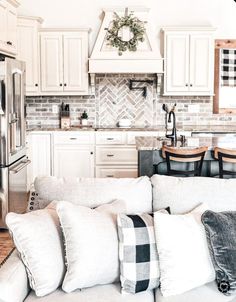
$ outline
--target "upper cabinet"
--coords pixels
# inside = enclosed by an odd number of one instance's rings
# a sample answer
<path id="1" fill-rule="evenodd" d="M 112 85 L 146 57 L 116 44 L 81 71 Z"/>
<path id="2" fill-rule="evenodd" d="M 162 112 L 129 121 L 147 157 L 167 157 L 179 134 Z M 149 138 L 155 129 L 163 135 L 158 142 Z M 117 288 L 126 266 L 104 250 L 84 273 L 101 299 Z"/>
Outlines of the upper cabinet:
<path id="1" fill-rule="evenodd" d="M 84 94 L 88 94 L 88 35 L 89 29 L 79 29 L 67 31 L 45 30 L 40 33 L 40 38 L 41 70 L 41 88 L 42 94 L 47 94 L 60 95 L 64 94 L 69 95 Z"/>
<path id="2" fill-rule="evenodd" d="M 164 46 L 165 60 L 164 83 L 164 95 L 206 95 L 204 96 L 213 95 L 214 73 L 214 29 L 210 28 L 183 28 L 179 29 L 171 28 L 167 28 L 163 30 L 164 32 Z"/>
<path id="3" fill-rule="evenodd" d="M 18 1 L 12 0 L 4 0 L 0 1 L 0 53 L 3 53 L 7 55 L 14 56 L 16 55 L 17 51 L 17 8 L 19 5 Z"/>
<path id="4" fill-rule="evenodd" d="M 26 62 L 26 95 L 35 95 L 39 94 L 40 88 L 40 82 L 39 59 L 39 47 L 38 32 L 41 26 L 42 20 L 41 18 L 24 16 L 18 16 L 17 37 L 17 59 L 21 60 Z"/>

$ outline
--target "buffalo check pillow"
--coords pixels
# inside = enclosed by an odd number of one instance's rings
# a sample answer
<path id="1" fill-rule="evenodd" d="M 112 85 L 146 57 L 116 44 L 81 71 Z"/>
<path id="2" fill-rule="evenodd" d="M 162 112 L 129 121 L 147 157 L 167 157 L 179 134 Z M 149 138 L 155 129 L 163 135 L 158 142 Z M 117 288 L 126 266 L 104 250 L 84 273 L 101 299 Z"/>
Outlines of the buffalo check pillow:
<path id="1" fill-rule="evenodd" d="M 158 287 L 160 275 L 159 268 L 158 257 L 155 238 L 154 227 L 153 214 L 146 214 L 132 215 L 119 214 L 117 219 L 118 221 L 119 248 L 120 270 L 120 276 L 122 291 L 125 292 L 134 294 L 140 292 L 153 289 Z M 161 210 L 162 213 L 169 213 L 165 210 Z"/>

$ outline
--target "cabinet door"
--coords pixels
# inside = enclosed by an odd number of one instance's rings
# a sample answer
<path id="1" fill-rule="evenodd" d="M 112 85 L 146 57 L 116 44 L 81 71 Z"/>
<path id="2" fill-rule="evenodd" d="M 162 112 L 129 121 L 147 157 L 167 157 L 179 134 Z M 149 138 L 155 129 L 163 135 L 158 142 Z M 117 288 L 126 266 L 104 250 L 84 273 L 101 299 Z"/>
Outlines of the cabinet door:
<path id="1" fill-rule="evenodd" d="M 63 92 L 63 61 L 62 38 L 62 34 L 53 32 L 51 33 L 42 33 L 41 36 L 41 90 L 44 92 Z"/>
<path id="2" fill-rule="evenodd" d="M 73 92 L 79 91 L 88 92 L 88 72 L 87 68 L 88 56 L 88 35 L 85 31 L 80 33 L 63 33 L 64 51 L 64 91 Z"/>
<path id="3" fill-rule="evenodd" d="M 137 167 L 130 167 L 124 166 L 126 167 L 118 166 L 113 166 L 109 167 L 105 166 L 98 166 L 96 169 L 96 177 L 99 178 L 134 178 L 138 177 L 138 171 Z"/>
<path id="4" fill-rule="evenodd" d="M 135 147 L 127 147 L 123 146 L 117 147 L 106 146 L 100 147 L 101 146 L 97 147 L 96 148 L 96 164 L 99 165 L 137 165 L 138 157 L 138 153 Z"/>
<path id="5" fill-rule="evenodd" d="M 189 34 L 181 33 L 176 33 L 172 34 L 166 34 L 166 42 L 165 48 L 166 46 L 165 69 L 165 93 L 172 92 L 185 92 L 189 90 Z"/>
<path id="6" fill-rule="evenodd" d="M 190 91 L 199 92 L 205 92 L 209 94 L 213 94 L 214 62 L 214 47 L 213 36 L 208 34 L 191 34 L 190 39 Z"/>
<path id="7" fill-rule="evenodd" d="M 44 134 L 33 134 L 33 133 L 29 135 L 28 140 L 28 154 L 29 158 L 31 161 L 30 170 L 31 170 L 28 176 L 31 179 L 27 182 L 29 183 L 33 183 L 36 176 L 50 176 L 51 174 L 51 134 L 46 133 Z"/>
<path id="8" fill-rule="evenodd" d="M 16 54 L 17 44 L 17 13 L 16 8 L 9 4 L 8 3 L 7 18 L 7 37 L 8 51 L 11 53 Z"/>
<path id="9" fill-rule="evenodd" d="M 26 94 L 37 93 L 39 90 L 39 55 L 38 30 L 37 21 L 33 21 L 20 19 L 18 20 L 17 37 L 18 40 L 17 45 L 17 58 L 22 61 L 26 62 Z"/>
<path id="10" fill-rule="evenodd" d="M 61 177 L 87 177 L 89 178 L 94 177 L 94 148 L 90 146 L 77 146 L 67 145 L 69 146 L 61 145 L 56 145 L 54 148 L 54 176 Z"/>
<path id="11" fill-rule="evenodd" d="M 5 50 L 5 49 L 7 45 L 6 43 L 7 39 L 7 3 L 4 1 L 0 1 L 0 50 Z"/>

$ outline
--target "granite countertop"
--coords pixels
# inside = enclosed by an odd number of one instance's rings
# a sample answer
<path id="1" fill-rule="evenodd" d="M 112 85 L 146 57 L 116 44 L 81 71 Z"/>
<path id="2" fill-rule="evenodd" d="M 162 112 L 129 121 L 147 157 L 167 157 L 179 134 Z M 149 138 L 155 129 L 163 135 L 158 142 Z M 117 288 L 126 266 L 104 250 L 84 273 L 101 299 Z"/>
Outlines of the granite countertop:
<path id="1" fill-rule="evenodd" d="M 165 127 L 163 126 L 138 126 L 140 125 L 129 127 L 131 128 L 122 128 L 114 126 L 96 126 L 98 125 L 87 126 L 81 127 L 83 126 L 73 126 L 67 130 L 62 129 L 58 126 L 47 125 L 43 125 L 41 126 L 31 126 L 27 127 L 27 131 L 29 132 L 34 131 L 165 131 Z M 190 125 L 186 126 L 177 127 L 178 132 L 179 131 L 204 132 L 219 132 L 232 133 L 236 133 L 236 125 L 231 126 L 217 125 L 208 126 L 208 125 Z"/>
<path id="2" fill-rule="evenodd" d="M 186 141 L 183 145 L 179 140 L 176 145 L 172 144 L 170 139 L 163 138 L 159 137 L 136 137 L 136 146 L 137 150 L 141 151 L 150 150 L 161 150 L 163 145 L 164 144 L 171 147 L 178 148 L 184 148 L 188 149 L 201 147 L 206 146 L 207 146 L 209 150 L 215 149 L 213 148 L 215 147 L 219 147 L 229 149 L 236 149 L 236 137 L 210 137 L 186 138 Z"/>

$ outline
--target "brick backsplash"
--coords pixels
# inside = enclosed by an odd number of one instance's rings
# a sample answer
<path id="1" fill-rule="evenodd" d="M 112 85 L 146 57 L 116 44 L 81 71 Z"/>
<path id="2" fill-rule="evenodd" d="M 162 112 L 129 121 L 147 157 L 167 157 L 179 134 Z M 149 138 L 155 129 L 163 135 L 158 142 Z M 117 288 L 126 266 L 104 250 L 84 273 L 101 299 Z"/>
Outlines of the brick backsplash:
<path id="1" fill-rule="evenodd" d="M 28 126 L 51 125 L 59 126 L 60 122 L 60 106 L 62 102 L 70 105 L 71 125 L 75 126 L 80 124 L 80 116 L 85 109 L 88 113 L 89 119 L 89 123 L 94 124 L 96 123 L 96 115 L 95 96 L 66 96 L 61 97 L 55 96 L 56 97 L 46 96 L 35 97 L 26 97 L 26 106 L 27 122 Z M 57 104 L 58 108 L 58 113 L 53 113 L 52 106 Z"/>
<path id="2" fill-rule="evenodd" d="M 155 85 L 147 84 L 147 98 L 144 98 L 141 90 L 130 91 L 129 86 L 129 78 L 142 79 L 155 79 L 154 75 L 101 75 L 96 77 L 96 84 L 95 95 L 81 96 L 48 96 L 26 97 L 27 124 L 30 126 L 45 125 L 54 125 L 56 126 L 60 124 L 59 113 L 52 113 L 52 105 L 58 105 L 59 107 L 62 102 L 70 104 L 71 118 L 71 124 L 75 126 L 80 124 L 80 116 L 85 109 L 88 113 L 89 119 L 89 123 L 104 126 L 115 126 L 118 120 L 125 117 L 131 119 L 132 123 L 137 126 L 164 125 L 164 113 L 162 109 L 163 102 L 172 105 L 177 102 L 176 112 L 177 122 L 178 126 L 189 125 L 236 125 L 236 115 L 216 114 L 212 114 L 213 102 L 212 97 L 189 97 L 185 96 L 181 97 L 169 97 L 157 96 Z M 199 104 L 199 113 L 189 113 L 189 106 Z"/>

